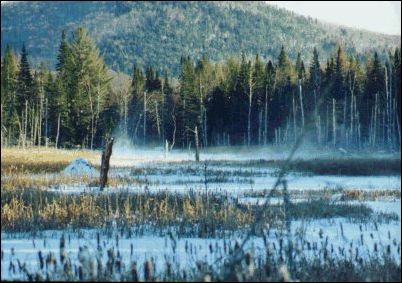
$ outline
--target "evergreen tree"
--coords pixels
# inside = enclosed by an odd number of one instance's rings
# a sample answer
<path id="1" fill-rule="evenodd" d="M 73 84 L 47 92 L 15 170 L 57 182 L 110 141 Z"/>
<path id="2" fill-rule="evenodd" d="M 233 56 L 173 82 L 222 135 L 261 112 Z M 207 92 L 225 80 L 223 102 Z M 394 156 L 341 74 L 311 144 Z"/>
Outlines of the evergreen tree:
<path id="1" fill-rule="evenodd" d="M 15 127 L 16 127 L 15 121 L 16 101 L 17 78 L 18 70 L 17 61 L 15 56 L 10 46 L 7 45 L 4 58 L 2 61 L 1 72 L 1 120 L 2 134 L 4 135 L 2 140 L 7 137 L 8 141 L 12 143 L 15 142 L 17 132 Z M 6 130 L 5 134 L 2 130 Z"/>
<path id="2" fill-rule="evenodd" d="M 319 59 L 319 54 L 316 48 L 314 48 L 313 53 L 313 58 L 310 67 L 310 80 L 309 84 L 312 91 L 312 95 L 310 95 L 306 96 L 306 99 L 307 111 L 314 111 L 315 114 L 318 115 L 320 110 L 318 105 L 321 98 L 321 91 L 322 77 L 320 64 Z"/>
<path id="3" fill-rule="evenodd" d="M 261 144 L 263 140 L 263 129 L 264 131 L 263 122 L 263 117 L 265 101 L 265 78 L 264 65 L 260 59 L 257 53 L 255 61 L 252 75 L 253 91 L 251 115 L 252 130 L 252 140 Z"/>
<path id="4" fill-rule="evenodd" d="M 71 104 L 70 113 L 73 127 L 75 131 L 75 144 L 81 144 L 88 147 L 93 147 L 96 138 L 97 143 L 101 142 L 101 136 L 96 137 L 98 128 L 99 116 L 104 107 L 105 100 L 109 91 L 111 79 L 107 73 L 106 65 L 100 56 L 98 50 L 94 45 L 87 33 L 83 28 L 78 28 L 73 36 L 73 41 L 71 45 L 72 62 L 73 68 L 71 76 L 72 80 L 69 98 Z M 106 124 L 101 126 L 106 127 L 111 126 Z"/>
<path id="5" fill-rule="evenodd" d="M 23 44 L 21 53 L 21 57 L 19 66 L 19 70 L 17 78 L 16 107 L 17 113 L 21 114 L 23 108 L 26 102 L 29 104 L 33 102 L 34 98 L 33 87 L 33 79 L 30 65 L 27 58 L 28 54 L 25 47 L 25 44 Z"/>
<path id="6" fill-rule="evenodd" d="M 243 54 L 236 79 L 236 85 L 234 91 L 231 95 L 231 114 L 232 128 L 230 132 L 231 136 L 231 142 L 238 144 L 245 144 L 247 140 L 247 132 L 248 112 L 249 96 L 248 98 L 249 86 L 249 80 L 250 66 L 246 60 L 244 52 Z"/>
<path id="7" fill-rule="evenodd" d="M 267 112 L 264 116 L 264 123 L 267 122 L 266 140 L 272 139 L 274 134 L 274 130 L 279 126 L 274 119 L 276 111 L 275 106 L 273 103 L 275 90 L 276 86 L 276 71 L 274 65 L 270 59 L 267 64 L 265 69 L 266 77 L 266 85 L 267 107 L 266 112 Z"/>
<path id="8" fill-rule="evenodd" d="M 278 57 L 277 72 L 276 70 L 277 78 L 277 83 L 279 88 L 283 87 L 287 85 L 289 80 L 293 84 L 295 83 L 296 77 L 296 73 L 295 69 L 292 64 L 285 51 L 284 46 L 282 46 L 281 49 L 280 53 Z"/>
<path id="9" fill-rule="evenodd" d="M 137 64 L 134 64 L 131 85 L 132 92 L 131 99 L 129 103 L 128 114 L 128 132 L 131 133 L 131 138 L 134 143 L 139 143 L 139 133 L 140 121 L 143 116 L 143 103 L 145 87 L 145 79 L 144 75 L 142 71 Z"/>
<path id="10" fill-rule="evenodd" d="M 344 98 L 345 92 L 345 88 L 344 81 L 345 83 L 346 63 L 346 56 L 344 52 L 340 46 L 338 48 L 336 62 L 334 78 L 333 86 L 332 91 L 332 98 L 334 98 L 338 101 L 339 101 Z"/>
<path id="11" fill-rule="evenodd" d="M 193 63 L 189 56 L 182 59 L 182 68 L 180 76 L 180 93 L 181 107 L 182 107 L 180 116 L 181 120 L 182 143 L 187 145 L 190 141 L 190 130 L 194 130 L 195 126 L 199 126 L 200 115 L 199 98 L 197 95 L 197 80 L 195 71 Z"/>
<path id="12" fill-rule="evenodd" d="M 379 59 L 378 53 L 375 51 L 372 61 L 366 65 L 366 75 L 365 92 L 361 102 L 362 116 L 362 121 L 365 126 L 362 134 L 365 138 L 369 138 L 369 134 L 368 127 L 370 127 L 371 119 L 376 120 L 376 107 L 378 113 L 378 108 L 384 95 L 385 86 L 384 79 L 384 68 Z M 377 127 L 376 132 L 377 132 L 379 127 Z"/>
<path id="13" fill-rule="evenodd" d="M 58 52 L 57 59 L 56 69 L 59 74 L 59 75 L 63 76 L 66 71 L 67 70 L 71 54 L 70 46 L 69 46 L 67 41 L 66 38 L 66 34 L 64 30 L 63 29 L 62 34 L 61 41 Z"/>

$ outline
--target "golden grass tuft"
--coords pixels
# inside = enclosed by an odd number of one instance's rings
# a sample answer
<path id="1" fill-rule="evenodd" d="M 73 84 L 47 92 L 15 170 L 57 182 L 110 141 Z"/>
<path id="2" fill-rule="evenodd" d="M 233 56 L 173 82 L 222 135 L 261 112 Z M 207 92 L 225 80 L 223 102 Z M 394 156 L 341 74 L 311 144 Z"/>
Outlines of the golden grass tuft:
<path id="1" fill-rule="evenodd" d="M 69 150 L 40 147 L 35 147 L 24 149 L 13 147 L 9 148 L 1 148 L 1 175 L 12 175 L 18 173 L 47 173 L 60 171 L 75 159 L 80 157 L 88 160 L 92 164 L 96 166 L 100 166 L 100 152 L 87 150 Z"/>

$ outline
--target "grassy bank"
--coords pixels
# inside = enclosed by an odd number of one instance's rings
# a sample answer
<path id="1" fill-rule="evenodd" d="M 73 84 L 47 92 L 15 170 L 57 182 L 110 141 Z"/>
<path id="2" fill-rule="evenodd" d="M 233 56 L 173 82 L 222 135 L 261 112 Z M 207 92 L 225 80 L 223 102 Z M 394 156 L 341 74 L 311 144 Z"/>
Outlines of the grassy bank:
<path id="1" fill-rule="evenodd" d="M 9 175 L 19 173 L 44 173 L 59 172 L 75 159 L 80 157 L 86 159 L 94 165 L 100 165 L 100 152 L 85 150 L 68 150 L 40 147 L 41 148 L 35 147 L 33 148 L 24 149 L 18 148 L 1 148 L 1 175 Z"/>

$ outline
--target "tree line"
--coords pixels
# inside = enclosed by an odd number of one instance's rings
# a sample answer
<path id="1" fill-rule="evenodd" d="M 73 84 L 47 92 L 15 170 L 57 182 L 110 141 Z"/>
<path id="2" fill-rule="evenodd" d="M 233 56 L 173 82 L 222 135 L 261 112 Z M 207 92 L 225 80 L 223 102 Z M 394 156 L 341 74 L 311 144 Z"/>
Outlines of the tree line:
<path id="1" fill-rule="evenodd" d="M 205 54 L 197 62 L 188 56 L 180 57 L 180 74 L 178 78 L 171 78 L 165 70 L 162 75 L 156 65 L 143 67 L 135 64 L 129 82 L 118 81 L 116 85 L 101 56 L 84 29 L 78 28 L 69 41 L 63 31 L 59 48 L 55 73 L 50 71 L 42 64 L 38 70 L 32 70 L 28 61 L 26 47 L 22 48 L 19 59 L 8 46 L 2 61 L 1 96 L 2 144 L 24 146 L 39 145 L 53 145 L 57 147 L 70 147 L 78 145 L 88 148 L 95 148 L 101 146 L 105 136 L 113 133 L 125 136 L 137 145 L 163 145 L 171 149 L 175 147 L 187 148 L 199 143 L 202 147 L 225 145 L 280 145 L 293 143 L 302 131 L 311 143 L 318 146 L 351 148 L 355 149 L 374 148 L 393 150 L 399 149 L 401 140 L 400 133 L 401 113 L 400 104 L 400 48 L 387 51 L 386 60 L 381 60 L 377 51 L 364 62 L 360 62 L 354 54 L 348 54 L 339 45 L 333 55 L 324 62 L 319 62 L 319 51 L 314 48 L 312 61 L 307 66 L 299 53 L 295 62 L 290 60 L 284 46 L 279 50 L 277 59 L 265 62 L 257 55 L 250 59 L 243 53 L 240 58 L 230 58 L 222 62 L 212 63 Z"/>
<path id="2" fill-rule="evenodd" d="M 19 60 L 8 45 L 3 59 L 2 57 L 1 88 L 2 144 L 15 145 L 22 147 L 37 145 L 37 146 L 53 144 L 57 147 L 72 147 L 77 145 L 88 148 L 93 148 L 100 145 L 103 136 L 109 134 L 118 122 L 118 112 L 116 104 L 110 101 L 110 84 L 111 78 L 101 56 L 84 29 L 80 28 L 74 32 L 70 41 L 66 40 L 66 35 L 63 31 L 57 59 L 56 72 L 50 72 L 42 63 L 38 70 L 32 70 L 25 45 L 23 45 Z"/>

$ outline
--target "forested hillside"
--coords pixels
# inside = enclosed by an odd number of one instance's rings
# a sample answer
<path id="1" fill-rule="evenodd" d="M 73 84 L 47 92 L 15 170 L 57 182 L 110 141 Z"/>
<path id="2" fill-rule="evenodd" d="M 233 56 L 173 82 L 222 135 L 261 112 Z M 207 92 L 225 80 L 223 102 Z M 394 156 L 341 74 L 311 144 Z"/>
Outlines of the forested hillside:
<path id="1" fill-rule="evenodd" d="M 311 63 L 306 63 L 300 52 L 293 61 L 284 45 L 274 52 L 279 55 L 272 60 L 263 60 L 259 55 L 230 57 L 220 63 L 214 63 L 205 55 L 198 60 L 186 55 L 176 58 L 179 71 L 177 82 L 173 84 L 171 74 L 158 72 L 159 66 L 155 65 L 141 66 L 133 60 L 134 67 L 129 80 L 124 74 L 110 73 L 99 51 L 84 28 L 78 28 L 70 36 L 62 32 L 56 59 L 56 72 L 49 71 L 43 63 L 37 68 L 33 69 L 30 62 L 29 49 L 24 45 L 20 51 L 14 51 L 8 46 L 2 59 L 1 80 L 1 136 L 2 144 L 19 146 L 50 145 L 69 147 L 78 145 L 89 148 L 101 146 L 105 136 L 112 134 L 126 137 L 138 145 L 164 145 L 168 143 L 169 147 L 189 147 L 197 142 L 203 147 L 214 145 L 240 145 L 293 144 L 301 133 L 306 133 L 306 140 L 317 146 L 360 149 L 367 148 L 395 150 L 400 148 L 401 139 L 400 132 L 401 114 L 400 101 L 401 57 L 400 48 L 388 48 L 386 60 L 380 58 L 377 51 L 370 53 L 364 64 L 351 53 L 338 46 L 326 60 L 322 61 L 318 49 L 313 47 Z"/>
<path id="2" fill-rule="evenodd" d="M 289 58 L 295 61 L 299 51 L 308 63 L 312 58 L 312 51 L 315 46 L 319 52 L 320 60 L 324 60 L 330 56 L 340 43 L 348 54 L 354 54 L 358 59 L 363 60 L 370 56 L 375 49 L 381 58 L 385 59 L 386 49 L 400 45 L 400 36 L 389 36 L 324 24 L 263 3 L 251 2 L 183 2 L 179 1 L 165 2 L 93 1 L 45 2 L 26 2 L 2 4 L 1 13 L 1 53 L 4 57 L 7 43 L 16 50 L 20 50 L 24 42 L 29 51 L 33 65 L 39 67 L 40 62 L 45 62 L 50 69 L 54 69 L 61 31 L 65 30 L 68 35 L 80 26 L 85 27 L 103 56 L 106 64 L 110 69 L 131 73 L 134 62 L 143 67 L 153 66 L 160 71 L 167 70 L 176 76 L 180 73 L 179 58 L 183 55 L 198 59 L 205 55 L 215 62 L 225 60 L 231 56 L 239 56 L 243 52 L 251 57 L 258 53 L 265 61 L 276 58 L 282 45 L 286 48 Z"/>

